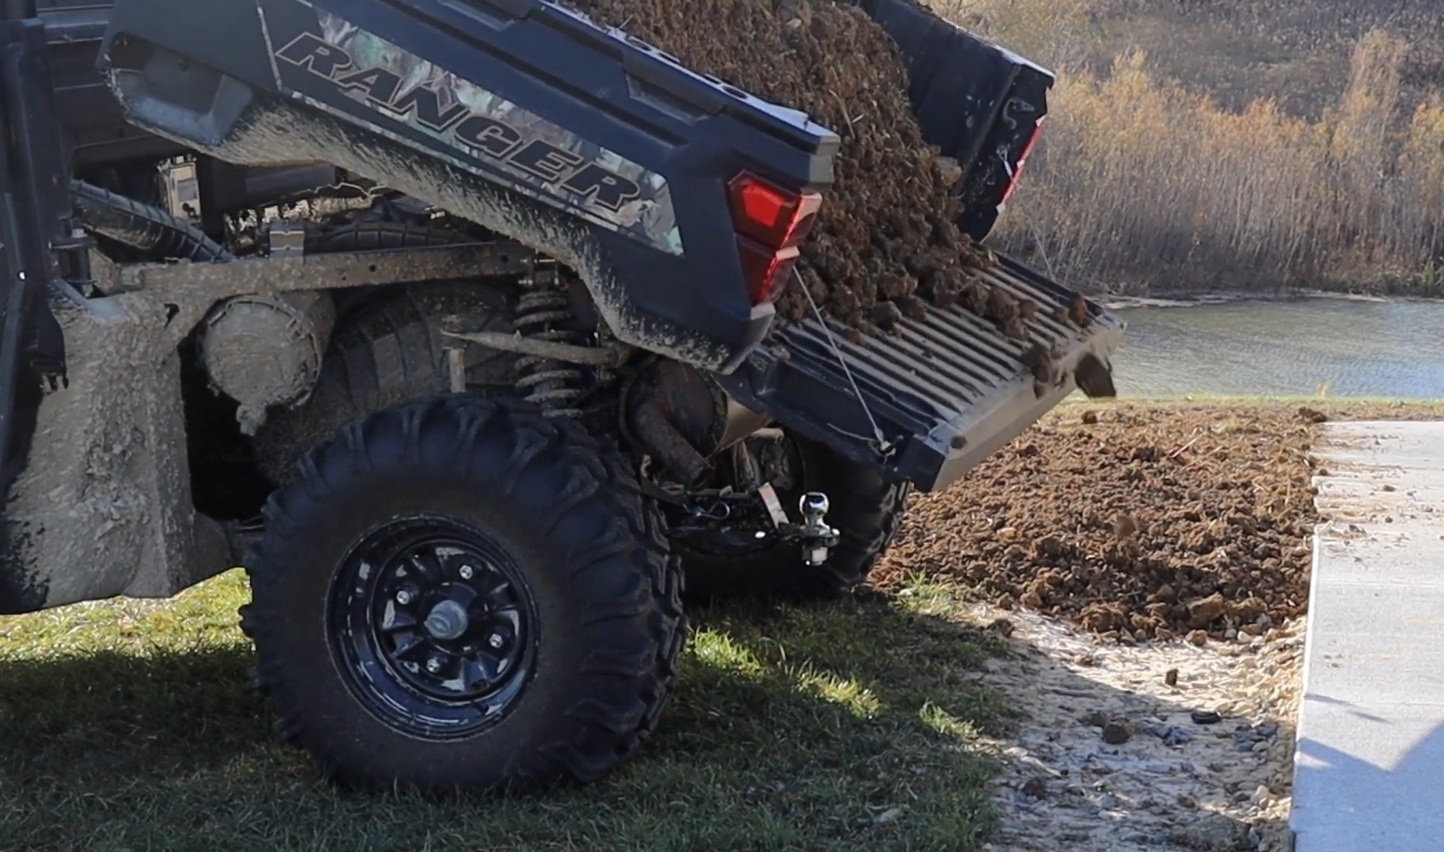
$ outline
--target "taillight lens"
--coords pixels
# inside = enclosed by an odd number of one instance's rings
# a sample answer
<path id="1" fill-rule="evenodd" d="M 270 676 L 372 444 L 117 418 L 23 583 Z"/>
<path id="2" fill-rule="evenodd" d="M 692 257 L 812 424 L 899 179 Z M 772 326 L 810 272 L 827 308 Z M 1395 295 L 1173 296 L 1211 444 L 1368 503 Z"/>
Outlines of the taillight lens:
<path id="1" fill-rule="evenodd" d="M 1042 134 L 1044 117 L 1038 120 L 1013 170 L 1009 185 L 1002 197 L 1002 203 L 1006 203 L 1017 188 L 1027 159 L 1040 139 Z"/>
<path id="2" fill-rule="evenodd" d="M 822 201 L 821 194 L 789 191 L 749 173 L 743 173 L 729 183 L 729 200 L 738 241 L 739 251 L 751 301 L 754 306 L 772 302 L 780 296 L 799 256 L 798 246 L 813 227 Z"/>
<path id="3" fill-rule="evenodd" d="M 792 246 L 778 251 L 774 251 L 745 236 L 739 236 L 738 243 L 744 275 L 748 285 L 751 303 L 755 306 L 773 302 L 781 295 L 800 255 L 798 247 Z"/>

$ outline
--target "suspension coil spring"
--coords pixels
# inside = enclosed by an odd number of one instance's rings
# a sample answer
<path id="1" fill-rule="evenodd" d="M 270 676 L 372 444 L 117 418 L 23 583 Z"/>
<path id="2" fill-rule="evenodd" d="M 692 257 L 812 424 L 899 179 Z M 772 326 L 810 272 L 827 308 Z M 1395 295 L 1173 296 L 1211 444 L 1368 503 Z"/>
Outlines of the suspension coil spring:
<path id="1" fill-rule="evenodd" d="M 577 366 L 553 359 L 528 355 L 517 357 L 516 366 L 519 377 L 515 385 L 527 394 L 527 400 L 537 405 L 549 416 L 578 417 L 582 411 L 573 404 L 583 395 L 584 374 Z M 585 344 L 584 335 L 565 327 L 576 319 L 565 293 L 553 286 L 527 291 L 519 297 L 516 308 L 515 329 L 522 337 L 551 342 Z"/>

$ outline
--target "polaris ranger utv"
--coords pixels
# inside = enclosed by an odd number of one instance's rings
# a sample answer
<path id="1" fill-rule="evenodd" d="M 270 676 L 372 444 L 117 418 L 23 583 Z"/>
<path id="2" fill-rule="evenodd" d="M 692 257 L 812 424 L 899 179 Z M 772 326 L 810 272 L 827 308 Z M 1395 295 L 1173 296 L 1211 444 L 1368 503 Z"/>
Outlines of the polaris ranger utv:
<path id="1" fill-rule="evenodd" d="M 3 0 L 0 4 L 0 238 L 0 432 L 6 491 L 0 613 L 20 613 L 113 596 L 165 597 L 241 563 L 253 586 L 241 623 L 258 650 L 257 681 L 279 707 L 279 730 L 341 782 L 363 786 L 526 787 L 597 778 L 638 749 L 672 692 L 686 633 L 682 578 L 697 596 L 755 593 L 821 598 L 862 581 L 897 529 L 909 488 L 942 489 L 1073 391 L 1111 394 L 1108 360 L 1122 333 L 1116 317 L 1004 257 L 984 273 L 990 286 L 1042 305 L 1019 342 L 961 307 L 936 309 L 888 334 L 854 343 L 826 316 L 781 326 L 773 308 L 829 183 L 838 137 L 801 114 L 690 71 L 657 50 L 545 0 L 118 0 Z M 981 240 L 1008 195 L 1045 112 L 1049 73 L 899 0 L 863 2 L 910 59 L 911 97 L 929 140 L 964 166 L 965 230 Z M 1049 371 L 1028 363 L 1028 345 L 1052 352 Z"/>

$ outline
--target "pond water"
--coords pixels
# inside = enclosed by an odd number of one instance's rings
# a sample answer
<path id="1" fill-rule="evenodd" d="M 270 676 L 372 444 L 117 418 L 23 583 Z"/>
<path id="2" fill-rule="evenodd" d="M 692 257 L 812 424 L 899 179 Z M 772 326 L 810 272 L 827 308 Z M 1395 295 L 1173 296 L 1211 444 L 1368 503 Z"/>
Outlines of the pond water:
<path id="1" fill-rule="evenodd" d="M 1444 302 L 1404 301 L 1364 301 L 1324 298 L 1271 301 L 1243 301 L 1176 307 L 1130 307 L 1117 310 L 1128 323 L 1124 346 L 1114 358 L 1115 381 L 1121 397 L 1197 395 L 1313 395 L 1323 390 L 1328 396 L 1444 399 Z"/>

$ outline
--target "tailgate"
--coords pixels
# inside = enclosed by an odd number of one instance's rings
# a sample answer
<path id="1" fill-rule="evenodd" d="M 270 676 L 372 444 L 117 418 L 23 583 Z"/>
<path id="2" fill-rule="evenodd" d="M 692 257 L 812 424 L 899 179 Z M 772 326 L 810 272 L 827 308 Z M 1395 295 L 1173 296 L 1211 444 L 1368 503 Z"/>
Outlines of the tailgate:
<path id="1" fill-rule="evenodd" d="M 1087 391 L 1099 396 L 1099 386 L 1111 386 L 1109 357 L 1122 343 L 1123 322 L 1090 301 L 1085 328 L 1060 315 L 1074 305 L 1077 294 L 1002 256 L 991 270 L 980 273 L 988 285 L 1042 306 L 1027 324 L 1028 342 L 1007 339 L 994 325 L 961 306 L 930 310 L 925 319 L 901 321 L 896 332 L 851 343 L 843 326 L 815 319 L 782 329 L 737 372 L 722 382 L 739 402 L 854 459 L 881 465 L 894 477 L 910 480 L 924 492 L 944 488 L 1000 447 L 1020 434 L 1077 388 L 1081 371 Z M 1035 344 L 1055 354 L 1056 380 L 1039 384 L 1023 356 Z"/>

